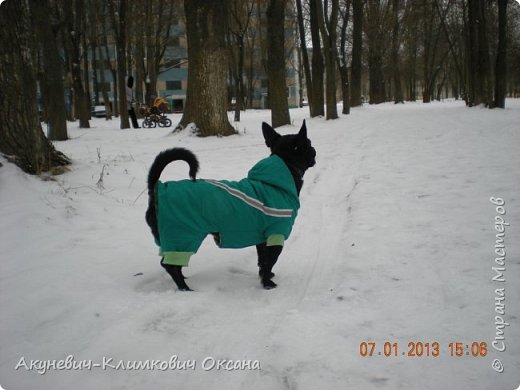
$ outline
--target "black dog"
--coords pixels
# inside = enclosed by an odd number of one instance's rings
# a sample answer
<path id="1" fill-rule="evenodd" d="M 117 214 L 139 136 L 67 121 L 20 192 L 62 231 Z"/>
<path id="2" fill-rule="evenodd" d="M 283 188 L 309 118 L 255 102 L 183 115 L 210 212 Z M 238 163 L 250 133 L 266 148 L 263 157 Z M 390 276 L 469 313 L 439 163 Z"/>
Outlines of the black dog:
<path id="1" fill-rule="evenodd" d="M 299 194 L 303 184 L 303 176 L 306 170 L 315 165 L 316 152 L 307 136 L 305 121 L 298 134 L 282 136 L 266 123 L 261 124 L 266 145 L 271 149 L 271 156 L 257 163 L 250 171 L 247 178 L 238 182 L 209 180 L 195 180 L 199 165 L 194 154 L 188 150 L 180 148 L 169 149 L 159 154 L 150 168 L 148 179 L 149 201 L 146 220 L 163 255 L 161 264 L 170 275 L 180 290 L 190 290 L 184 279 L 182 267 L 187 266 L 191 255 L 196 252 L 205 237 L 209 234 L 213 235 L 217 244 L 223 248 L 240 248 L 256 245 L 258 256 L 259 275 L 264 289 L 270 289 L 278 286 L 272 281 L 273 275 L 272 270 L 283 248 L 283 243 L 289 236 L 299 208 Z M 162 171 L 170 162 L 180 160 L 188 163 L 190 180 L 161 183 L 159 179 Z"/>

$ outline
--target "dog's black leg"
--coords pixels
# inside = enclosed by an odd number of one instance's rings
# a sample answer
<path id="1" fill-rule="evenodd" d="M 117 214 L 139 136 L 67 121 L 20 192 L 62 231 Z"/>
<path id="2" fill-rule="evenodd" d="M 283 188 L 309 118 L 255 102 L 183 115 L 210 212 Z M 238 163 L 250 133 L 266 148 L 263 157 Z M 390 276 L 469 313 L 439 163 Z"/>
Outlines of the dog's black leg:
<path id="1" fill-rule="evenodd" d="M 176 284 L 179 290 L 184 291 L 194 291 L 189 288 L 189 287 L 185 282 L 185 278 L 183 274 L 182 273 L 182 266 L 167 264 L 163 263 L 164 257 L 161 261 L 161 265 L 168 273 Z"/>
<path id="2" fill-rule="evenodd" d="M 274 275 L 272 272 L 272 269 L 276 263 L 280 254 L 282 253 L 283 246 L 278 245 L 268 246 L 264 243 L 257 246 L 258 260 L 259 270 L 259 274 L 262 284 L 265 289 L 271 289 L 277 287 L 277 284 L 271 280 Z"/>
<path id="3" fill-rule="evenodd" d="M 266 258 L 267 254 L 266 255 L 267 248 L 266 242 L 261 244 L 257 245 L 256 246 L 258 258 L 259 276 L 260 277 L 262 277 L 264 272 L 262 271 L 265 267 Z M 269 276 L 272 278 L 276 275 L 272 271 Z"/>

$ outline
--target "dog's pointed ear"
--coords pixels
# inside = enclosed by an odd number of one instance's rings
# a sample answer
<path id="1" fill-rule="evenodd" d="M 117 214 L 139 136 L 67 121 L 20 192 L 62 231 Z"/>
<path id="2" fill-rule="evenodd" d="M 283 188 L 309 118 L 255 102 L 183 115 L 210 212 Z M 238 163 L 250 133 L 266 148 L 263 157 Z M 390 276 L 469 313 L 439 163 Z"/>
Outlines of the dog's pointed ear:
<path id="1" fill-rule="evenodd" d="M 306 124 L 305 120 L 304 120 L 300 130 L 298 134 L 299 139 L 307 139 L 307 131 Z"/>
<path id="2" fill-rule="evenodd" d="M 266 145 L 270 148 L 272 147 L 277 139 L 281 137 L 270 125 L 265 122 L 262 122 L 262 130 Z"/>

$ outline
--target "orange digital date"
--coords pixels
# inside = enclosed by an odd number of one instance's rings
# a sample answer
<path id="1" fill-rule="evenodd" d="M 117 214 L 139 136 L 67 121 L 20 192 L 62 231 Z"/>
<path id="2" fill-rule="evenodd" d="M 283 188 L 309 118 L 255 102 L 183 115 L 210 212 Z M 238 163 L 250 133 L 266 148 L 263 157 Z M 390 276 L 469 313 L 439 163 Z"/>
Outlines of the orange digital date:
<path id="1" fill-rule="evenodd" d="M 376 342 L 366 342 L 364 341 L 360 343 L 359 350 L 360 356 L 364 357 L 379 356 L 391 357 L 394 356 L 421 357 L 438 357 L 441 353 L 441 346 L 439 342 L 408 342 L 406 351 L 400 350 L 398 342 L 385 342 L 382 349 L 378 346 Z M 470 343 L 456 342 L 450 342 L 447 349 L 449 356 L 454 357 L 470 356 L 475 357 L 483 357 L 487 355 L 487 342 L 475 342 Z"/>

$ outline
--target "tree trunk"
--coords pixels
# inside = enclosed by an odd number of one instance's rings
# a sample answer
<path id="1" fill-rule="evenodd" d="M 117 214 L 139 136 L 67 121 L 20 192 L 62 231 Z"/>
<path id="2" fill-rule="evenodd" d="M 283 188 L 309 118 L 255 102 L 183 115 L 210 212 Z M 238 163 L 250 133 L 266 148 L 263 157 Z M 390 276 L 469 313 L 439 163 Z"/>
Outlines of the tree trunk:
<path id="1" fill-rule="evenodd" d="M 460 54 L 456 52 L 455 45 L 452 38 L 449 34 L 446 19 L 446 11 L 444 14 L 441 12 L 441 8 L 439 4 L 438 0 L 434 0 L 435 6 L 437 13 L 439 17 L 441 26 L 443 30 L 452 58 L 456 71 L 456 75 L 459 80 L 464 80 L 464 74 L 461 66 L 459 60 Z M 457 93 L 454 93 L 454 97 L 457 98 L 458 96 L 458 90 Z M 453 86 L 456 90 L 459 88 Z M 449 2 L 447 6 L 449 8 Z"/>
<path id="2" fill-rule="evenodd" d="M 236 76 L 237 76 L 235 81 L 236 85 L 236 90 L 235 97 L 236 101 L 235 112 L 235 121 L 240 122 L 240 115 L 244 105 L 244 87 L 243 83 L 244 63 L 244 37 L 241 35 L 237 37 L 238 49 L 238 66 Z"/>
<path id="3" fill-rule="evenodd" d="M 72 83 L 74 90 L 74 108 L 75 116 L 79 121 L 79 128 L 90 128 L 89 122 L 90 114 L 88 107 L 88 98 L 83 83 L 81 71 L 81 56 L 80 49 L 82 30 L 82 19 L 84 16 L 84 7 L 83 0 L 76 0 L 72 3 L 68 1 L 64 2 L 64 14 L 66 22 L 66 46 L 69 53 L 70 61 L 70 72 L 72 76 Z M 75 6 L 74 13 L 71 5 Z"/>
<path id="4" fill-rule="evenodd" d="M 117 56 L 117 71 L 119 103 L 120 119 L 120 129 L 126 129 L 130 127 L 128 108 L 128 103 L 126 97 L 126 16 L 127 0 L 119 0 L 119 6 L 117 12 L 117 18 L 115 9 L 114 0 L 110 0 L 109 5 L 115 37 Z"/>
<path id="5" fill-rule="evenodd" d="M 368 60 L 369 70 L 369 93 L 370 97 L 369 104 L 377 104 L 385 102 L 385 83 L 383 69 L 383 60 L 381 54 L 375 50 L 371 52 L 369 48 Z"/>
<path id="6" fill-rule="evenodd" d="M 491 99 L 490 80 L 489 53 L 486 33 L 485 0 L 468 0 L 468 13 L 469 45 L 468 49 L 469 55 L 468 72 L 469 70 L 469 97 L 468 105 L 471 106 L 482 104 L 488 106 L 493 103 Z"/>
<path id="7" fill-rule="evenodd" d="M 249 62 L 247 68 L 246 74 L 247 80 L 247 108 L 253 108 L 254 90 L 254 63 L 255 45 L 256 37 L 255 33 L 251 33 L 252 36 L 248 37 L 247 44 L 248 42 L 248 56 Z"/>
<path id="8" fill-rule="evenodd" d="M 230 51 L 229 61 L 230 65 L 230 78 L 233 82 L 233 91 L 230 96 L 234 95 L 235 99 L 234 116 L 234 121 L 239 123 L 241 116 L 241 111 L 244 105 L 244 86 L 243 82 L 244 64 L 244 37 L 241 32 L 235 31 L 230 31 L 231 33 L 228 38 L 228 44 Z M 233 41 L 231 36 L 235 36 Z M 237 52 L 235 56 L 235 48 Z"/>
<path id="9" fill-rule="evenodd" d="M 350 7 L 351 3 L 350 0 L 345 3 L 345 9 L 342 15 L 342 22 L 340 32 L 340 54 L 337 58 L 338 69 L 339 69 L 341 80 L 343 103 L 342 114 L 346 115 L 350 114 L 350 87 L 348 74 L 347 47 L 347 32 L 348 24 L 350 16 Z"/>
<path id="10" fill-rule="evenodd" d="M 102 87 L 102 91 L 103 100 L 105 108 L 105 120 L 112 120 L 112 106 L 108 95 L 108 91 L 106 89 L 105 73 L 106 69 L 106 61 L 104 58 L 101 46 L 98 46 L 98 50 L 100 67 L 100 79 Z"/>
<path id="11" fill-rule="evenodd" d="M 308 102 L 310 111 L 312 114 L 312 107 L 313 103 L 312 99 L 313 95 L 313 82 L 311 74 L 311 69 L 308 56 L 308 51 L 306 41 L 306 34 L 304 25 L 303 12 L 302 7 L 301 0 L 296 0 L 298 28 L 299 34 L 301 53 L 302 62 L 304 70 L 307 93 Z"/>
<path id="12" fill-rule="evenodd" d="M 99 89 L 99 81 L 98 77 L 99 71 L 99 64 L 96 51 L 98 46 L 96 38 L 92 38 L 94 39 L 90 41 L 90 48 L 92 55 L 92 77 L 94 100 L 94 106 L 100 105 L 99 94 L 100 90 Z"/>
<path id="13" fill-rule="evenodd" d="M 147 102 L 142 100 L 144 95 L 143 89 L 143 85 L 145 81 L 144 48 L 144 33 L 145 29 L 144 25 L 145 21 L 144 2 L 138 2 L 134 4 L 135 6 L 135 12 L 134 16 L 136 25 L 135 28 L 135 96 L 137 102 L 140 103 Z M 137 110 L 135 114 L 140 115 L 139 110 Z"/>
<path id="14" fill-rule="evenodd" d="M 241 112 L 245 107 L 245 93 L 244 78 L 245 56 L 245 46 L 251 18 L 253 11 L 254 1 L 232 0 L 230 3 L 230 16 L 228 30 L 231 71 L 234 84 L 235 107 L 234 114 L 234 121 L 240 122 Z"/>
<path id="15" fill-rule="evenodd" d="M 36 34 L 34 34 L 42 51 L 43 61 L 43 81 L 46 87 L 44 99 L 46 104 L 45 110 L 47 115 L 49 129 L 48 134 L 49 139 L 54 140 L 64 140 L 68 139 L 66 119 L 63 77 L 63 72 L 56 39 L 51 27 L 49 17 L 50 13 L 49 0 L 30 0 L 31 18 L 34 24 Z"/>
<path id="16" fill-rule="evenodd" d="M 288 104 L 286 80 L 285 41 L 285 14 L 286 0 L 270 0 L 267 10 L 267 19 L 268 59 L 267 70 L 269 82 L 268 89 L 269 103 L 271 111 L 271 126 L 277 127 L 290 124 L 290 120 Z"/>
<path id="17" fill-rule="evenodd" d="M 400 42 L 399 35 L 399 0 L 392 0 L 393 15 L 393 19 L 394 27 L 393 25 L 392 44 L 392 65 L 393 71 L 394 93 L 394 103 L 403 103 L 404 101 L 401 83 L 400 68 L 399 43 Z"/>
<path id="18" fill-rule="evenodd" d="M 352 38 L 353 36 L 352 53 L 351 78 L 351 88 L 350 92 L 351 98 L 350 102 L 352 106 L 358 106 L 362 104 L 361 97 L 361 83 L 362 61 L 362 38 L 363 8 L 364 0 L 353 0 L 353 29 Z"/>
<path id="19" fill-rule="evenodd" d="M 435 82 L 437 75 L 442 63 L 437 60 L 439 48 L 440 29 L 440 25 L 437 25 L 437 19 L 435 9 L 434 11 L 435 4 L 428 0 L 422 0 L 423 41 L 423 103 L 429 103 L 434 97 Z"/>
<path id="20" fill-rule="evenodd" d="M 346 65 L 343 65 L 339 67 L 339 68 L 341 80 L 342 86 L 341 84 L 342 89 L 343 103 L 342 114 L 347 115 L 351 114 L 350 113 L 350 87 L 348 77 L 348 69 Z"/>
<path id="21" fill-rule="evenodd" d="M 183 128 L 192 122 L 196 125 L 200 136 L 220 135 L 225 136 L 236 133 L 227 118 L 227 89 L 226 76 L 228 68 L 228 52 L 225 46 L 225 21 L 227 20 L 228 2 L 215 0 L 185 0 L 184 7 L 186 18 L 186 32 L 187 36 L 189 64 L 188 73 L 188 86 L 186 100 L 186 105 L 183 116 L 177 128 Z"/>
<path id="22" fill-rule="evenodd" d="M 105 56 L 104 64 L 105 68 L 109 70 L 111 74 L 112 78 L 113 86 L 113 99 L 111 103 L 111 110 L 113 115 L 117 116 L 119 115 L 118 94 L 118 82 L 117 71 L 114 69 L 110 60 L 110 55 L 108 42 L 107 21 L 108 16 L 107 16 L 110 12 L 110 10 L 106 8 L 106 4 L 107 3 L 103 2 L 103 8 L 102 15 L 104 15 L 103 21 L 101 25 L 102 33 L 103 44 Z M 105 105 L 107 104 L 105 100 Z"/>
<path id="23" fill-rule="evenodd" d="M 507 21 L 507 0 L 497 0 L 498 6 L 498 44 L 495 69 L 495 90 L 494 103 L 495 107 L 505 108 L 506 87 L 507 75 L 507 29 L 506 25 Z"/>
<path id="24" fill-rule="evenodd" d="M 102 33 L 106 28 L 102 28 L 99 32 L 98 30 L 100 23 L 105 24 L 106 18 L 102 16 L 100 21 L 100 12 L 103 16 L 105 13 L 105 9 L 104 7 L 99 11 L 95 4 L 92 10 L 94 21 L 95 19 L 94 33 L 93 31 L 94 39 L 92 45 L 94 47 L 97 48 L 98 56 L 98 62 L 97 70 L 99 73 L 99 79 L 101 87 L 101 92 L 103 99 L 103 103 L 105 107 L 105 120 L 112 120 L 112 106 L 108 94 L 107 87 L 106 89 L 107 84 L 105 78 L 105 73 L 107 70 L 107 62 L 104 56 L 103 52 L 103 48 L 99 39 L 98 40 L 99 33 L 103 34 Z M 93 47 L 93 59 L 94 55 L 95 51 Z"/>
<path id="25" fill-rule="evenodd" d="M 86 36 L 87 35 L 86 30 L 86 26 L 85 15 L 83 18 L 82 32 L 83 30 L 82 39 L 82 46 L 83 54 L 82 52 L 83 66 L 83 80 L 85 88 L 85 99 L 87 107 L 88 119 L 91 120 L 92 103 L 92 99 L 90 89 L 90 79 L 89 58 L 87 41 Z"/>
<path id="26" fill-rule="evenodd" d="M 329 20 L 323 11 L 322 0 L 314 0 L 316 5 L 318 24 L 321 34 L 324 47 L 324 53 L 326 76 L 326 120 L 339 118 L 337 112 L 336 89 L 336 69 L 337 47 L 336 39 L 337 35 L 336 31 L 338 18 L 339 6 L 339 0 L 332 0 L 331 7 L 331 14 Z"/>
<path id="27" fill-rule="evenodd" d="M 312 92 L 312 98 L 310 95 L 308 100 L 314 102 L 310 105 L 311 117 L 322 116 L 325 114 L 324 107 L 324 62 L 321 47 L 320 32 L 319 32 L 317 8 L 314 0 L 310 0 L 310 21 L 312 45 L 313 46 L 312 53 L 312 81 L 313 85 Z"/>
<path id="28" fill-rule="evenodd" d="M 406 93 L 408 101 L 416 101 L 416 83 L 418 48 L 419 27 L 418 27 L 420 19 L 418 16 L 416 3 L 410 2 L 405 2 L 405 23 L 402 24 L 407 27 L 405 27 L 404 43 L 406 54 L 404 78 L 405 76 Z"/>
<path id="29" fill-rule="evenodd" d="M 144 33 L 143 37 L 144 43 L 144 54 L 143 61 L 145 73 L 145 103 L 150 104 L 152 95 L 156 96 L 157 94 L 155 90 L 155 83 L 154 86 L 154 91 L 152 91 L 151 82 L 151 77 L 150 73 L 153 67 L 153 34 L 152 30 L 154 23 L 152 19 L 152 10 L 153 4 L 150 0 L 143 3 L 144 13 L 142 18 L 144 22 Z"/>
<path id="30" fill-rule="evenodd" d="M 25 7 L 26 2 L 16 1 L 7 1 L 0 7 L 0 24 L 9 28 L 0 28 L 0 105 L 4 108 L 0 110 L 0 152 L 26 172 L 32 174 L 39 174 L 50 170 L 54 167 L 70 164 L 69 158 L 56 150 L 43 133 L 39 119 L 36 94 L 36 71 L 33 58 L 34 52 L 32 36 L 28 30 L 30 23 L 29 10 Z"/>

